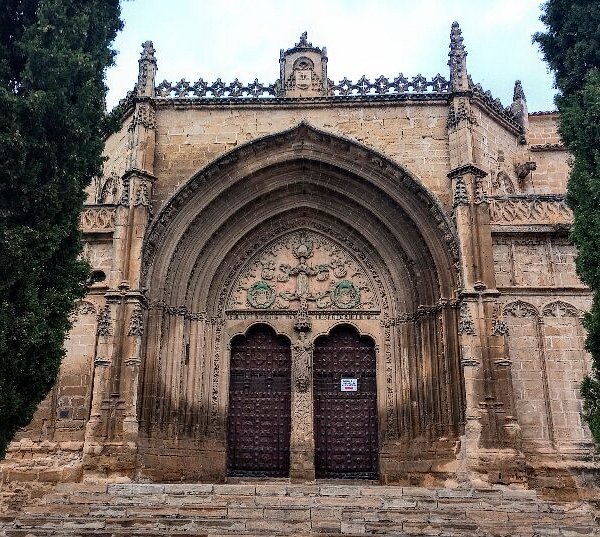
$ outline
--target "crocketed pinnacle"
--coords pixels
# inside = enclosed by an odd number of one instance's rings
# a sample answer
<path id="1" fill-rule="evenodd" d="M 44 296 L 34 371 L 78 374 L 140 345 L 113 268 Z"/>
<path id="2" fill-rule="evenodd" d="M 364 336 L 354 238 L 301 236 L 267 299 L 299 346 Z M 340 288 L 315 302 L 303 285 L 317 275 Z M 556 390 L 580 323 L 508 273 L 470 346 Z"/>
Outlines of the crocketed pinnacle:
<path id="1" fill-rule="evenodd" d="M 156 63 L 156 59 L 154 55 L 155 51 L 152 41 L 145 41 L 142 45 L 142 50 L 139 62 L 150 61 L 148 62 Z"/>
<path id="2" fill-rule="evenodd" d="M 516 101 L 520 99 L 525 101 L 526 99 L 523 89 L 522 84 L 520 80 L 515 81 L 513 96 L 513 101 Z"/>
<path id="3" fill-rule="evenodd" d="M 464 46 L 462 35 L 459 24 L 455 20 L 452 24 L 450 36 L 450 48 L 448 64 L 450 68 L 450 79 L 452 91 L 463 91 L 468 90 L 469 85 L 466 67 L 466 59 L 467 53 Z"/>

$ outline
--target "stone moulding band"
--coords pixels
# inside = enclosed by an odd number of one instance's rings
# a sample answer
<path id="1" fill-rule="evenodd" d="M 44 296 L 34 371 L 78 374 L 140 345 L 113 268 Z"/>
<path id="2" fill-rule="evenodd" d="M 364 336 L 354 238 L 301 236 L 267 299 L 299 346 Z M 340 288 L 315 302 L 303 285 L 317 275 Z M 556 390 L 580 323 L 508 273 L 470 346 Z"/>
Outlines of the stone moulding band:
<path id="1" fill-rule="evenodd" d="M 561 143 L 547 143 L 545 144 L 531 145 L 529 149 L 533 152 L 560 151 L 566 151 L 566 147 Z"/>
<path id="2" fill-rule="evenodd" d="M 392 318 L 385 316 L 384 322 L 390 326 L 395 326 L 401 324 L 415 321 L 424 317 L 435 315 L 446 308 L 457 308 L 460 302 L 455 299 L 447 299 L 433 306 L 421 306 L 414 312 L 402 312 Z M 224 317 L 211 317 L 205 312 L 193 312 L 184 306 L 170 306 L 161 301 L 153 301 L 148 304 L 148 310 L 158 310 L 174 316 L 180 316 L 188 320 L 207 322 L 214 324 L 222 324 Z M 371 319 L 379 316 L 383 313 L 378 310 L 367 311 L 359 310 L 352 311 L 324 310 L 315 311 L 309 310 L 308 315 L 316 319 L 341 320 L 364 319 Z M 227 310 L 224 318 L 231 320 L 236 320 L 250 318 L 259 320 L 274 317 L 285 317 L 293 319 L 298 311 L 294 310 L 266 310 L 262 311 L 250 310 Z"/>
<path id="3" fill-rule="evenodd" d="M 333 310 L 306 310 L 305 313 L 310 317 L 317 319 L 339 320 L 352 319 L 371 319 L 380 315 L 382 311 L 376 310 L 367 311 L 361 310 L 351 310 L 347 311 Z M 243 319 L 250 318 L 254 319 L 274 317 L 286 317 L 292 319 L 296 317 L 298 310 L 267 310 L 263 311 L 249 310 L 229 310 L 225 313 L 228 319 Z"/>

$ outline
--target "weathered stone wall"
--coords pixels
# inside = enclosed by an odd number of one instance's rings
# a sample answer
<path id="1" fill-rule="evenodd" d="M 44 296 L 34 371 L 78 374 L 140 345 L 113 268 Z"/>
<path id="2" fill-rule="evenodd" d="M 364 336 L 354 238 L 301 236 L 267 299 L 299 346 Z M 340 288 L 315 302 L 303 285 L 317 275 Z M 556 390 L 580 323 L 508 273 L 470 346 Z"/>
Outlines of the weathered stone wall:
<path id="1" fill-rule="evenodd" d="M 589 307 L 589 298 L 580 296 L 562 296 L 557 300 L 551 297 L 529 296 L 525 299 L 515 296 L 506 296 L 504 307 L 504 315 L 508 328 L 509 358 L 512 362 L 513 378 L 518 416 L 526 449 L 548 454 L 555 449 L 566 452 L 580 450 L 580 442 L 590 442 L 589 430 L 581 421 L 581 404 L 578 392 L 579 381 L 588 371 L 589 361 L 584 351 L 584 341 L 585 337 L 580 318 L 581 312 Z"/>
<path id="2" fill-rule="evenodd" d="M 129 150 L 130 135 L 129 130 L 130 118 L 125 117 L 119 130 L 106 138 L 104 150 L 103 154 L 106 160 L 103 166 L 103 173 L 101 177 L 95 179 L 86 189 L 87 195 L 87 203 L 92 204 L 103 202 L 116 203 L 118 199 L 109 201 L 100 199 L 107 181 L 112 178 L 116 179 L 117 187 L 117 195 L 121 194 L 121 188 L 118 184 L 121 182 L 121 178 L 127 169 L 127 161 Z"/>
<path id="3" fill-rule="evenodd" d="M 215 105 L 198 108 L 159 106 L 157 113 L 156 164 L 155 172 L 159 179 L 154 188 L 153 202 L 155 211 L 159 210 L 167 199 L 194 174 L 221 155 L 239 145 L 261 137 L 288 129 L 303 121 L 331 133 L 348 137 L 390 157 L 407 168 L 446 204 L 450 205 L 451 195 L 446 175 L 449 169 L 448 146 L 446 130 L 447 106 L 440 104 L 391 103 L 374 105 L 282 106 L 253 106 L 227 107 Z"/>
<path id="4" fill-rule="evenodd" d="M 563 236 L 544 236 L 540 237 L 515 235 L 496 235 L 494 239 L 494 261 L 498 288 L 517 287 L 522 288 L 543 286 L 559 288 L 564 287 L 575 287 L 584 292 L 585 288 L 575 273 L 575 247 Z"/>

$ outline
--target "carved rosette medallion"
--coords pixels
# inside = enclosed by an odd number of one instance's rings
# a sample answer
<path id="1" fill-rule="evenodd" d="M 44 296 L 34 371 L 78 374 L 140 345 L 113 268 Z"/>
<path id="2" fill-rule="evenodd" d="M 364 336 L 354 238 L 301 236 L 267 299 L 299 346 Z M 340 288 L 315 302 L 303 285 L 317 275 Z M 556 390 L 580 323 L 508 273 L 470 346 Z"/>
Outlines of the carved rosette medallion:
<path id="1" fill-rule="evenodd" d="M 307 312 L 311 310 L 375 310 L 379 308 L 373 290 L 373 286 L 366 272 L 351 254 L 330 239 L 308 230 L 300 230 L 285 235 L 267 246 L 251 258 L 233 287 L 228 303 L 229 309 L 284 310 L 294 310 Z"/>
<path id="2" fill-rule="evenodd" d="M 269 284 L 263 281 L 258 281 L 251 285 L 247 293 L 247 303 L 252 307 L 258 309 L 268 309 L 275 301 L 276 296 L 275 292 Z"/>
<path id="3" fill-rule="evenodd" d="M 333 285 L 331 293 L 331 302 L 340 309 L 348 309 L 355 308 L 360 302 L 360 291 L 350 280 L 341 280 Z"/>

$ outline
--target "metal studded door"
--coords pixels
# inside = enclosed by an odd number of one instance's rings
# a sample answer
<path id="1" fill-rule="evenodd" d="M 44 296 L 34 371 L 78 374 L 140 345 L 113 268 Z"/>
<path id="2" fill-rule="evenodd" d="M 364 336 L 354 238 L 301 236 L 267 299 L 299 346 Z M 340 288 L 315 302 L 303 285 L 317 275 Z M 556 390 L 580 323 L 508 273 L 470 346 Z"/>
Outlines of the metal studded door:
<path id="1" fill-rule="evenodd" d="M 374 344 L 367 338 L 361 337 L 353 327 L 344 325 L 336 328 L 326 337 L 320 337 L 315 341 L 314 360 L 315 467 L 317 477 L 358 478 L 376 479 L 378 471 L 378 426 L 376 392 L 376 361 Z"/>
<path id="2" fill-rule="evenodd" d="M 232 340 L 231 351 L 228 430 L 228 474 L 234 476 L 287 476 L 289 472 L 290 444 L 291 384 L 291 349 L 289 340 L 276 334 L 268 325 L 258 325 L 251 328 L 245 336 L 237 336 Z"/>

